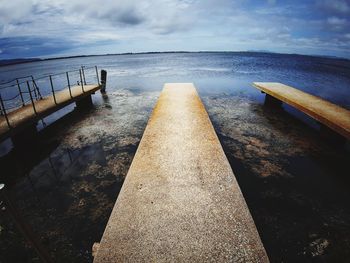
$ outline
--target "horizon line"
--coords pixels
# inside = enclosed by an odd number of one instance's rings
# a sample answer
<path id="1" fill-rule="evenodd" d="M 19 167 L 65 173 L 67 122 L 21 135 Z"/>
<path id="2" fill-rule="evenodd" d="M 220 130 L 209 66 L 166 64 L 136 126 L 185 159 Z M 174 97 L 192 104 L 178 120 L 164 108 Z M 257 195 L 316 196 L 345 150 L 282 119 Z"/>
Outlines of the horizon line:
<path id="1" fill-rule="evenodd" d="M 258 53 L 265 54 L 288 55 L 293 55 L 313 57 L 331 58 L 336 59 L 350 60 L 350 58 L 337 56 L 333 55 L 306 54 L 296 53 L 285 53 L 277 52 L 266 50 L 256 50 L 234 51 L 230 50 L 220 51 L 211 51 L 207 50 L 193 51 L 180 50 L 178 51 L 175 50 L 171 51 L 150 51 L 134 52 L 112 53 L 94 54 L 90 54 L 82 55 L 84 54 L 76 55 L 61 56 L 53 57 L 21 57 L 4 59 L 0 59 L 0 62 L 8 61 L 9 62 L 13 61 L 13 63 L 0 65 L 1 66 L 11 65 L 25 63 L 40 61 L 66 59 L 83 57 L 104 56 L 108 56 L 129 55 L 149 54 L 153 54 L 182 53 Z M 15 60 L 20 60 L 16 63 Z"/>

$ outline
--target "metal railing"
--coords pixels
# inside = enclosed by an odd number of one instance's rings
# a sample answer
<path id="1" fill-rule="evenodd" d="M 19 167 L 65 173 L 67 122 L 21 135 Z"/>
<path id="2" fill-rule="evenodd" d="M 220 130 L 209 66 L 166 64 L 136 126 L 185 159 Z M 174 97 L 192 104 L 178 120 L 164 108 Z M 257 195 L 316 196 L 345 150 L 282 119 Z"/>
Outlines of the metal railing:
<path id="1" fill-rule="evenodd" d="M 81 66 L 80 70 L 75 70 L 52 74 L 49 74 L 36 78 L 31 75 L 17 78 L 6 82 L 0 83 L 0 115 L 5 117 L 8 127 L 11 128 L 10 120 L 8 115 L 9 113 L 27 105 L 31 105 L 36 116 L 38 114 L 35 105 L 36 101 L 41 100 L 45 97 L 52 95 L 56 105 L 58 104 L 55 92 L 68 88 L 69 90 L 70 97 L 73 98 L 72 89 L 72 83 L 75 83 L 81 87 L 83 94 L 85 91 L 83 86 L 96 83 L 100 85 L 99 76 L 97 66 L 89 67 Z M 57 89 L 56 86 L 61 86 L 61 89 Z"/>

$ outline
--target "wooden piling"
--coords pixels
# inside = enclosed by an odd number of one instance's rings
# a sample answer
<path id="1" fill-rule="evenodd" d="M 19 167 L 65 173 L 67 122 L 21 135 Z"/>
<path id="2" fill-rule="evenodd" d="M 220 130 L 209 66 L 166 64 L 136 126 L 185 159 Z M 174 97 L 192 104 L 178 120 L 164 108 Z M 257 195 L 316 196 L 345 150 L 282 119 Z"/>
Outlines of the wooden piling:
<path id="1" fill-rule="evenodd" d="M 101 93 L 105 93 L 106 91 L 107 74 L 107 71 L 105 70 L 101 70 Z"/>

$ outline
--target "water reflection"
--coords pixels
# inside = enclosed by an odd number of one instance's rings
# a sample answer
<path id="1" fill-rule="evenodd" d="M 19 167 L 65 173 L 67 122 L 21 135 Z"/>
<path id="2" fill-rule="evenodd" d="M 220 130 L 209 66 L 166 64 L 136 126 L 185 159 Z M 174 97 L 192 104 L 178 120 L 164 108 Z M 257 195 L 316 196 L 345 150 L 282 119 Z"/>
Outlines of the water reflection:
<path id="1" fill-rule="evenodd" d="M 103 231 L 103 227 L 106 223 L 113 204 L 122 184 L 125 174 L 116 173 L 107 168 L 107 157 L 102 145 L 97 143 L 78 149 L 73 149 L 58 150 L 38 164 L 34 169 L 21 178 L 12 186 L 10 191 L 25 221 L 31 225 L 35 232 L 50 252 L 53 258 L 59 258 L 58 262 L 91 261 L 91 247 L 93 243 L 99 240 Z M 10 255 L 7 251 L 3 251 L 4 261 L 9 262 L 16 262 L 18 258 L 18 253 Z M 19 244 L 16 239 L 12 239 L 11 247 L 17 247 L 21 259 L 25 255 L 23 246 L 18 248 Z M 17 231 L 8 225 L 3 231 Z M 29 253 L 26 261 L 30 261 L 33 255 Z"/>
<path id="2" fill-rule="evenodd" d="M 146 124 L 153 105 L 159 93 L 143 93 L 137 94 L 125 89 L 125 91 L 113 92 L 101 97 L 95 96 L 95 107 L 84 113 L 73 111 L 41 131 L 36 145 L 32 148 L 14 149 L 0 159 L 2 169 L 10 176 L 1 175 L 1 180 L 5 181 L 25 221 L 34 229 L 42 243 L 57 262 L 87 262 L 92 261 L 91 249 L 94 242 L 99 242 L 111 211 Z M 37 254 L 30 249 L 8 215 L 2 214 L 0 221 L 2 228 L 0 243 L 1 260 L 7 262 L 30 262 L 37 260 Z"/>

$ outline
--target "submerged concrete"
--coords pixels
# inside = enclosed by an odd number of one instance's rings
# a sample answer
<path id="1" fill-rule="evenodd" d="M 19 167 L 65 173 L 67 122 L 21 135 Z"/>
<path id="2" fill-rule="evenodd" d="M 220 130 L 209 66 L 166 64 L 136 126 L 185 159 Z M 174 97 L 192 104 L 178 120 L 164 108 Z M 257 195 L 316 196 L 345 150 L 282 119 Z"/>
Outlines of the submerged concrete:
<path id="1" fill-rule="evenodd" d="M 189 84 L 166 84 L 149 121 L 104 233 L 94 262 L 151 262 L 187 261 L 204 262 L 212 261 L 221 262 L 268 262 L 268 258 L 239 187 L 204 107 L 193 85 Z"/>

